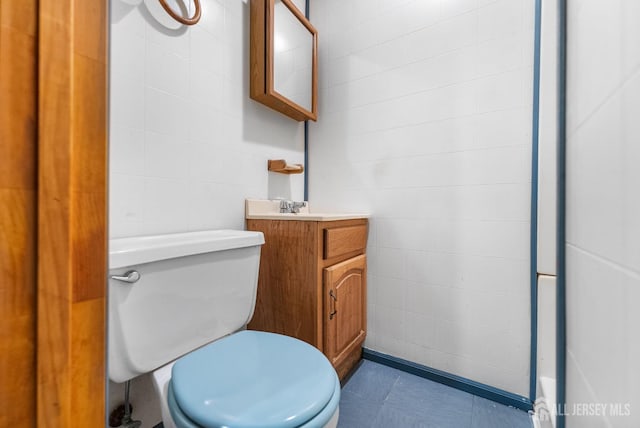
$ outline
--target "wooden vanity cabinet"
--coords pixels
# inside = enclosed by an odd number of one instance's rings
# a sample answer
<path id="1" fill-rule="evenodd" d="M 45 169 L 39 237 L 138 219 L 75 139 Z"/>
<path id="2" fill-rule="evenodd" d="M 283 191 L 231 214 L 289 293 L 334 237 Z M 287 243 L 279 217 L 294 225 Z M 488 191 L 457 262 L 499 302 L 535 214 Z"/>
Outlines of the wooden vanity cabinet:
<path id="1" fill-rule="evenodd" d="M 247 229 L 264 233 L 266 243 L 262 246 L 256 306 L 253 317 L 248 325 L 249 329 L 273 332 L 288 335 L 305 341 L 321 350 L 333 364 L 341 380 L 360 359 L 362 347 L 366 334 L 366 246 L 368 222 L 366 218 L 350 220 L 318 221 L 286 220 L 247 220 Z"/>

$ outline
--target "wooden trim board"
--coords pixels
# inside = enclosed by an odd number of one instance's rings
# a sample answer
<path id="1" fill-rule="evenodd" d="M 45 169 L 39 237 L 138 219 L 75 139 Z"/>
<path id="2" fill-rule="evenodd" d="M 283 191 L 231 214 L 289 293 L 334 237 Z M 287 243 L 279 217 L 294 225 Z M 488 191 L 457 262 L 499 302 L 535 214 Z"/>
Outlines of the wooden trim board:
<path id="1" fill-rule="evenodd" d="M 0 414 L 0 427 L 14 426 L 17 422 L 22 427 L 35 427 L 36 391 L 35 373 L 36 365 L 36 275 L 37 149 L 37 0 L 22 0 L 18 1 L 0 1 L 0 276 Z"/>
<path id="2" fill-rule="evenodd" d="M 100 0 L 39 0 L 39 7 L 38 204 L 38 224 L 37 427 L 73 427 L 80 421 L 83 426 L 104 426 L 105 417 L 106 271 L 107 237 L 106 206 L 107 160 L 106 113 L 107 49 L 107 2 Z"/>

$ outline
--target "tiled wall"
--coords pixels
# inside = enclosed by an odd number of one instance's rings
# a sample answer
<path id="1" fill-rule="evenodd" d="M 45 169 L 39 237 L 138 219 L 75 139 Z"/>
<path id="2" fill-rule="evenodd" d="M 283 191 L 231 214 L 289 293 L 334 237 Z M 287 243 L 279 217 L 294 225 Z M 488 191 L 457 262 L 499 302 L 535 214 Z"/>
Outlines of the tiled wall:
<path id="1" fill-rule="evenodd" d="M 249 32 L 248 3 L 241 0 L 202 0 L 202 21 L 190 28 L 176 26 L 159 7 L 158 1 L 112 0 L 111 4 L 110 175 L 110 237 L 117 237 L 207 229 L 244 227 L 244 198 L 287 197 L 302 199 L 303 176 L 278 176 L 266 170 L 267 159 L 271 158 L 303 163 L 303 125 L 248 99 L 248 36 Z M 168 29 L 158 21 L 167 23 L 178 29 Z"/>
<path id="2" fill-rule="evenodd" d="M 567 428 L 613 427 L 628 428 L 640 426 L 640 313 L 640 187 L 640 37 L 640 1 L 613 0 L 605 2 L 590 1 L 568 2 L 567 179 L 567 385 L 568 410 L 578 403 L 630 403 L 631 416 L 616 417 L 607 411 L 605 416 L 567 416 Z"/>
<path id="3" fill-rule="evenodd" d="M 159 21 L 177 27 L 158 6 L 157 0 L 111 0 L 110 131 L 110 238 L 205 229 L 244 228 L 244 198 L 288 197 L 301 200 L 303 196 L 303 179 L 301 175 L 286 176 L 267 172 L 267 159 L 283 158 L 295 163 L 304 163 L 303 125 L 248 99 L 248 50 L 249 21 L 248 3 L 241 0 L 202 0 L 202 21 L 191 28 L 166 29 Z M 143 428 L 155 426 L 162 419 L 149 376 L 143 376 L 134 380 L 132 387 L 134 418 L 143 420 Z M 123 386 L 110 383 L 109 411 L 123 400 Z"/>
<path id="4" fill-rule="evenodd" d="M 533 0 L 381 0 L 311 1 L 311 18 L 320 33 L 320 90 L 319 121 L 310 126 L 310 201 L 317 209 L 366 210 L 373 214 L 369 245 L 369 329 L 367 347 L 524 395 L 528 393 L 530 321 L 529 284 L 529 252 L 533 30 Z"/>

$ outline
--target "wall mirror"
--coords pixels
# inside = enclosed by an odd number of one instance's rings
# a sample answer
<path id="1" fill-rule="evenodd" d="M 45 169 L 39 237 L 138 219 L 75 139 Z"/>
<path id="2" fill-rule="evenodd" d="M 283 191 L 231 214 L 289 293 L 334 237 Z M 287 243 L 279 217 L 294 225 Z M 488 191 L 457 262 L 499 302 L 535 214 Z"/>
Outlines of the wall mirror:
<path id="1" fill-rule="evenodd" d="M 255 100 L 298 121 L 317 119 L 317 31 L 291 0 L 250 0 L 250 97 Z"/>

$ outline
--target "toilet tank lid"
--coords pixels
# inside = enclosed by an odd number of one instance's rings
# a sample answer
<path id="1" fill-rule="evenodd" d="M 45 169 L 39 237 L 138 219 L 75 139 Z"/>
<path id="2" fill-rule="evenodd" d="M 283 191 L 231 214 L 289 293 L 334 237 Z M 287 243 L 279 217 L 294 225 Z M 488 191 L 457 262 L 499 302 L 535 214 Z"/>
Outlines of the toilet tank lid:
<path id="1" fill-rule="evenodd" d="M 264 237 L 261 232 L 232 230 L 214 230 L 149 236 L 131 237 L 113 239 L 109 240 L 109 269 L 119 268 L 168 259 L 192 255 L 247 247 L 258 246 L 264 244 Z"/>

